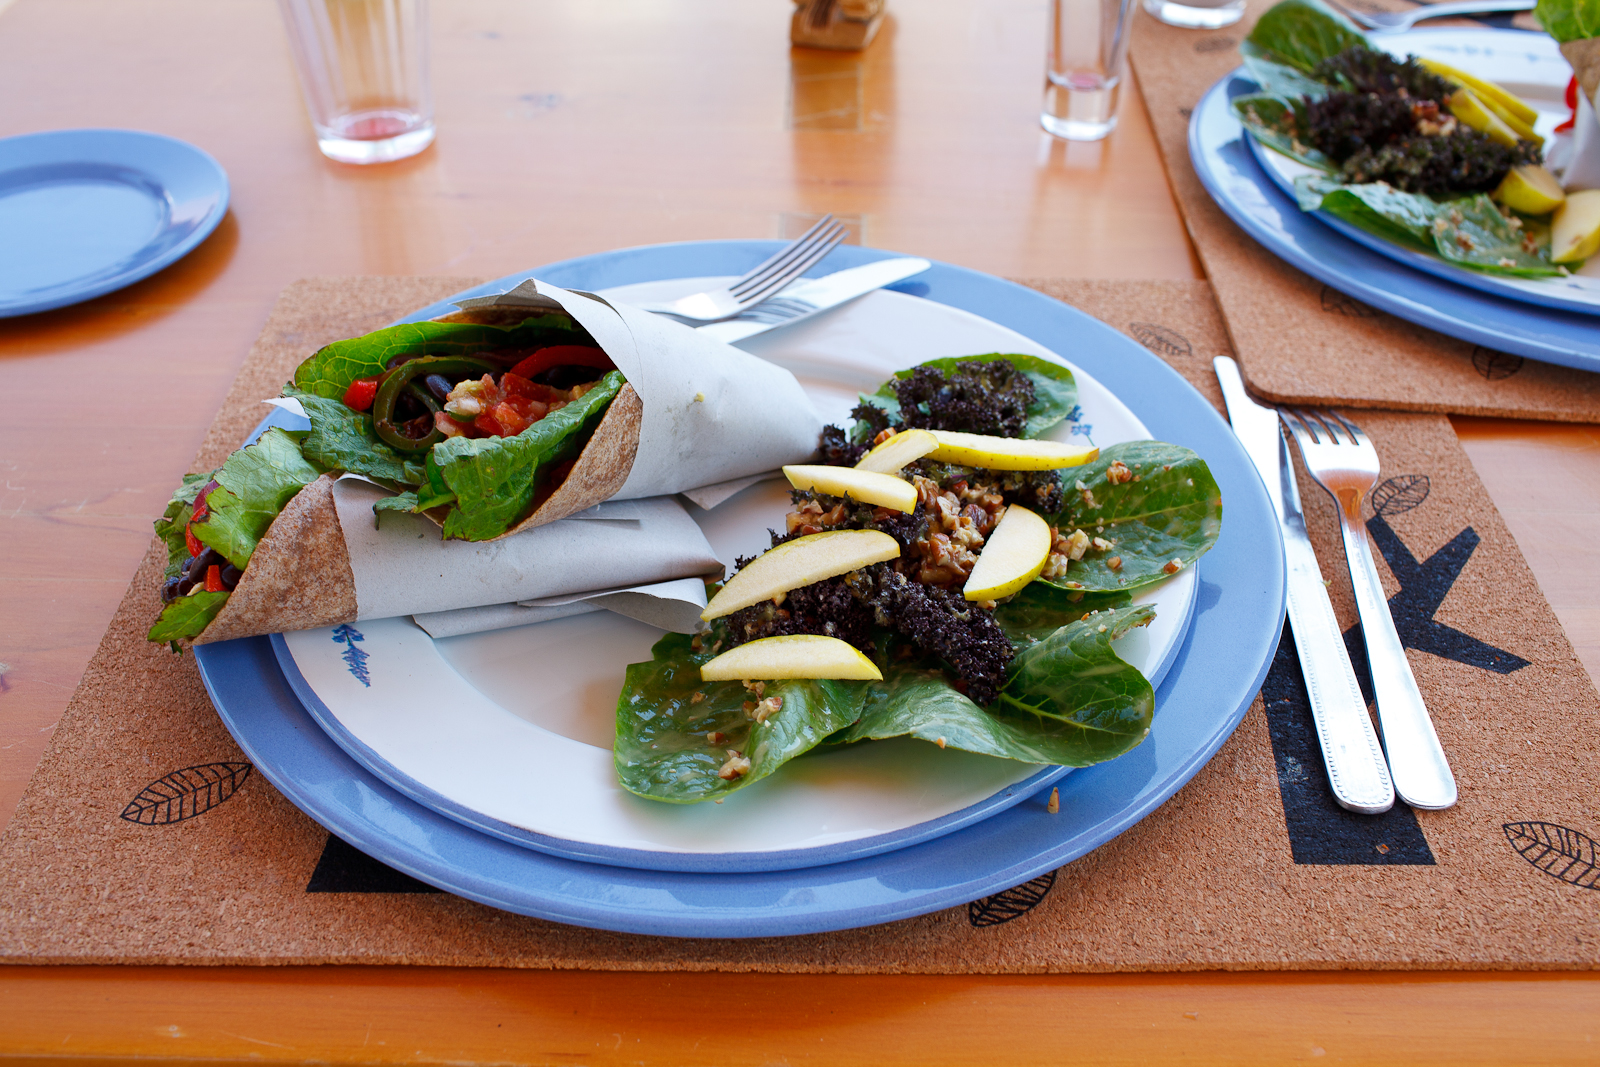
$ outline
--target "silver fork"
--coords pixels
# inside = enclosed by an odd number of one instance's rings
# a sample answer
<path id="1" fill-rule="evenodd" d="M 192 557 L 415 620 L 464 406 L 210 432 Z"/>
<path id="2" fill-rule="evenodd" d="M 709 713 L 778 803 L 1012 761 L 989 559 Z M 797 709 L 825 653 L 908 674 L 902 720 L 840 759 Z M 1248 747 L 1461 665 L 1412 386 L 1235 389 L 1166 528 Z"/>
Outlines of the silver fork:
<path id="1" fill-rule="evenodd" d="M 709 322 L 732 317 L 777 293 L 817 263 L 847 235 L 847 227 L 828 213 L 801 236 L 770 258 L 724 288 L 694 294 L 672 301 L 639 305 L 645 310 L 699 322 Z"/>
<path id="2" fill-rule="evenodd" d="M 1452 807 L 1457 801 L 1456 784 L 1399 639 L 1375 564 L 1361 515 L 1361 501 L 1377 480 L 1380 468 L 1376 450 L 1360 428 L 1333 411 L 1314 409 L 1286 409 L 1279 413 L 1297 442 L 1307 469 L 1338 505 L 1346 556 L 1368 656 L 1381 733 L 1396 793 L 1412 807 L 1435 810 Z"/>
<path id="3" fill-rule="evenodd" d="M 1422 20 L 1463 15 L 1528 11 L 1534 9 L 1537 0 L 1462 0 L 1458 2 L 1423 5 L 1415 10 L 1403 13 L 1376 12 L 1372 13 L 1358 12 L 1335 2 L 1331 5 L 1362 27 L 1386 33 L 1409 30 L 1416 23 Z"/>

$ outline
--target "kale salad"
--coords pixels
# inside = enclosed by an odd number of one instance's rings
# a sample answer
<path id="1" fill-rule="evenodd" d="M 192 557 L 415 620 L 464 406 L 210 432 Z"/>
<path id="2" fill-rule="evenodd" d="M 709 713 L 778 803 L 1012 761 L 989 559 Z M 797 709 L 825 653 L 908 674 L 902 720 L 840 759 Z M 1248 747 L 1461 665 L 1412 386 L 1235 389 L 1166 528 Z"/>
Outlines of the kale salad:
<path id="1" fill-rule="evenodd" d="M 615 765 L 623 787 L 642 797 L 676 804 L 715 800 L 760 780 L 813 748 L 904 736 L 946 747 L 1033 763 L 1084 766 L 1115 758 L 1142 742 L 1150 727 L 1155 695 L 1148 680 L 1114 651 L 1113 641 L 1154 618 L 1151 606 L 1133 604 L 1134 593 L 1191 565 L 1215 543 L 1222 522 L 1220 492 L 1203 459 L 1182 446 L 1144 440 L 1084 451 L 1090 461 L 1059 469 L 991 469 L 923 456 L 893 467 L 910 504 L 896 509 L 809 488 L 794 488 L 782 528 L 769 531 L 774 548 L 755 560 L 741 558 L 731 584 L 765 558 L 807 540 L 859 530 L 889 546 L 888 557 L 719 615 L 699 634 L 667 634 L 653 647 L 651 661 L 629 665 L 617 707 Z M 820 465 L 855 469 L 868 451 L 912 430 L 1035 441 L 1076 407 L 1076 385 L 1068 368 L 1033 356 L 993 354 L 932 361 L 902 372 L 859 401 L 849 427 L 827 426 L 819 443 Z M 845 643 L 870 664 L 870 676 L 705 680 L 702 667 L 742 645 L 795 635 L 822 635 Z M 1005 514 L 1023 508 L 1048 524 L 1048 556 L 1011 594 L 971 600 L 963 589 Z"/>
<path id="2" fill-rule="evenodd" d="M 1247 69 L 1262 91 L 1234 99 L 1232 108 L 1254 140 L 1313 169 L 1295 178 L 1295 192 L 1302 211 L 1321 210 L 1392 242 L 1486 274 L 1525 278 L 1557 277 L 1579 267 L 1588 251 L 1578 243 L 1552 242 L 1552 222 L 1558 231 L 1566 197 L 1554 175 L 1543 166 L 1544 138 L 1534 130 L 1535 109 L 1501 87 L 1445 65 L 1413 56 L 1399 59 L 1373 44 L 1346 18 L 1316 0 L 1286 0 L 1264 14 L 1240 48 Z"/>

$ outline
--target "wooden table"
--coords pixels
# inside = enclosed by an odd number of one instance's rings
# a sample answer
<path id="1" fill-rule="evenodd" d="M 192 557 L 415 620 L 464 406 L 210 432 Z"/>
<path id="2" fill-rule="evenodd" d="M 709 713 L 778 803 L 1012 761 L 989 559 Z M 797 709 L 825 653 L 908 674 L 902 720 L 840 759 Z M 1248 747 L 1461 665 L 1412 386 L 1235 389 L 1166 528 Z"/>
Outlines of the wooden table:
<path id="1" fill-rule="evenodd" d="M 862 242 L 1014 277 L 1199 278 L 1136 91 L 1125 96 L 1120 131 L 1097 146 L 1054 142 L 1037 129 L 1045 12 L 1035 0 L 904 0 L 865 56 L 789 50 L 782 0 L 453 0 L 435 5 L 433 39 L 439 142 L 417 159 L 368 169 L 337 165 L 318 155 L 301 107 L 275 4 L 258 0 L 0 0 L 0 136 L 65 127 L 128 127 L 166 133 L 205 147 L 230 173 L 233 206 L 217 233 L 185 260 L 143 283 L 77 307 L 0 323 L 0 384 L 12 404 L 0 436 L 0 534 L 7 551 L 0 572 L 0 819 L 9 816 L 148 541 L 150 523 L 188 463 L 279 289 L 299 276 L 353 274 L 490 276 L 612 247 L 687 239 L 783 236 L 824 210 L 850 217 Z M 1188 1059 L 1455 1062 L 1586 1059 L 1600 1038 L 1600 985 L 1580 975 L 1139 975 L 1104 977 L 889 977 L 593 974 L 366 968 L 287 969 L 15 968 L 0 971 L 0 1050 L 33 1056 L 389 1060 L 948 1062 Z M 1461 419 L 1457 428 L 1590 671 L 1600 673 L 1600 428 Z"/>

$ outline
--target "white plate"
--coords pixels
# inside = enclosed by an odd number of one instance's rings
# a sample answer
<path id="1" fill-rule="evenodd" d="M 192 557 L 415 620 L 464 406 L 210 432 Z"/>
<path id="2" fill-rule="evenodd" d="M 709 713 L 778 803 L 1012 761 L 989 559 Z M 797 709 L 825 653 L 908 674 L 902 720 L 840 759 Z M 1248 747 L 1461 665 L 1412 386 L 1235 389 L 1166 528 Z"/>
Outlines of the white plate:
<path id="1" fill-rule="evenodd" d="M 357 623 L 358 640 L 343 641 L 338 628 L 285 634 L 279 646 L 286 674 L 329 734 L 378 776 L 432 808 L 491 834 L 559 855 L 634 867 L 683 870 L 766 870 L 838 862 L 927 840 L 1003 810 L 1063 774 L 1063 770 L 947 750 L 909 739 L 850 746 L 806 755 L 721 804 L 669 805 L 634 797 L 618 785 L 612 761 L 615 707 L 625 664 L 645 660 L 660 631 L 605 611 L 526 627 L 434 641 L 406 618 Z M 1021 335 L 962 310 L 882 290 L 814 320 L 744 342 L 743 347 L 792 370 L 829 420 L 844 422 L 859 393 L 873 389 L 895 371 L 931 358 L 1001 351 L 1061 358 Z M 760 551 L 788 508 L 786 485 L 767 481 L 708 511 L 693 511 L 723 561 Z M 1175 656 L 1193 611 L 1197 584 L 1191 568 L 1136 598 L 1157 607 L 1156 622 L 1122 640 L 1118 650 L 1158 685 Z M 1089 436 L 1102 446 L 1151 436 L 1131 411 L 1099 383 L 1074 366 L 1081 414 L 1059 427 L 1057 437 Z M 705 288 L 711 279 L 681 279 L 605 290 L 604 296 L 635 302 L 669 299 Z"/>
<path id="2" fill-rule="evenodd" d="M 1396 35 L 1373 35 L 1371 40 L 1400 58 L 1411 54 L 1441 62 L 1500 85 L 1519 96 L 1540 113 L 1534 129 L 1545 137 L 1547 154 L 1555 144 L 1553 130 L 1570 116 L 1564 93 L 1573 72 L 1550 36 L 1519 31 L 1479 29 L 1424 29 Z M 1317 217 L 1353 239 L 1396 260 L 1448 280 L 1503 296 L 1570 310 L 1600 313 L 1600 256 L 1593 257 L 1571 277 L 1539 279 L 1509 278 L 1468 270 L 1431 255 L 1405 248 L 1320 211 Z M 1292 197 L 1296 176 L 1320 172 L 1251 139 L 1251 148 L 1271 178 Z"/>

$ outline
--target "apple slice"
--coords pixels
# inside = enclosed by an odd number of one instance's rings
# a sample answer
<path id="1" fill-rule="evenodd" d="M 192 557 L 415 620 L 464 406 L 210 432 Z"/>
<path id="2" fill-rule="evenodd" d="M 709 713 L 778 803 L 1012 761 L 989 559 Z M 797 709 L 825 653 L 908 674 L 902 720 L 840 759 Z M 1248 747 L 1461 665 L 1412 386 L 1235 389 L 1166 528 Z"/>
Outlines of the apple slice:
<path id="1" fill-rule="evenodd" d="M 783 467 L 783 472 L 796 489 L 811 489 L 831 496 L 851 498 L 862 502 L 909 513 L 914 510 L 917 498 L 916 489 L 910 482 L 892 475 L 856 468 L 821 465 L 792 465 Z"/>
<path id="2" fill-rule="evenodd" d="M 934 460 L 966 466 L 1000 470 L 1050 470 L 1082 465 L 1098 458 L 1098 446 L 1065 443 L 1046 440 L 1007 438 L 949 431 L 929 431 L 940 444 L 930 455 Z"/>
<path id="3" fill-rule="evenodd" d="M 710 601 L 700 618 L 709 621 L 792 590 L 873 564 L 900 557 L 900 546 L 890 535 L 877 530 L 839 530 L 807 535 L 774 547 L 737 572 Z"/>
<path id="4" fill-rule="evenodd" d="M 881 680 L 881 673 L 872 661 L 851 645 L 837 638 L 819 635 L 787 635 L 760 639 L 735 647 L 707 662 L 701 669 L 702 681 L 723 681 L 797 679 Z"/>
<path id="5" fill-rule="evenodd" d="M 1448 109 L 1461 123 L 1486 135 L 1490 138 L 1509 147 L 1516 147 L 1519 138 L 1516 132 L 1498 115 L 1486 106 L 1472 89 L 1463 86 L 1455 91 L 1447 101 Z"/>
<path id="6" fill-rule="evenodd" d="M 1565 199 L 1565 194 L 1552 173 L 1540 164 L 1512 166 L 1498 188 L 1491 194 L 1494 199 L 1517 211 L 1530 215 L 1545 215 L 1559 208 Z"/>
<path id="7" fill-rule="evenodd" d="M 934 451 L 939 445 L 937 438 L 926 429 L 909 429 L 894 435 L 872 449 L 856 465 L 857 469 L 887 474 L 893 474 L 912 462 Z"/>
<path id="8" fill-rule="evenodd" d="M 968 601 L 996 600 L 1018 592 L 1040 574 L 1048 558 L 1052 541 L 1049 525 L 1037 514 L 1018 505 L 1007 507 L 999 523 L 986 542 L 965 584 L 964 595 Z"/>
<path id="9" fill-rule="evenodd" d="M 1426 69 L 1450 82 L 1468 87 L 1487 103 L 1497 104 L 1496 110 L 1504 110 L 1517 118 L 1525 126 L 1531 128 L 1538 119 L 1538 112 L 1523 100 L 1497 84 L 1487 81 L 1443 63 L 1428 59 L 1419 59 L 1419 63 Z"/>
<path id="10" fill-rule="evenodd" d="M 1560 264 L 1584 260 L 1600 251 L 1600 189 L 1571 192 L 1552 217 L 1551 254 L 1552 262 Z"/>

